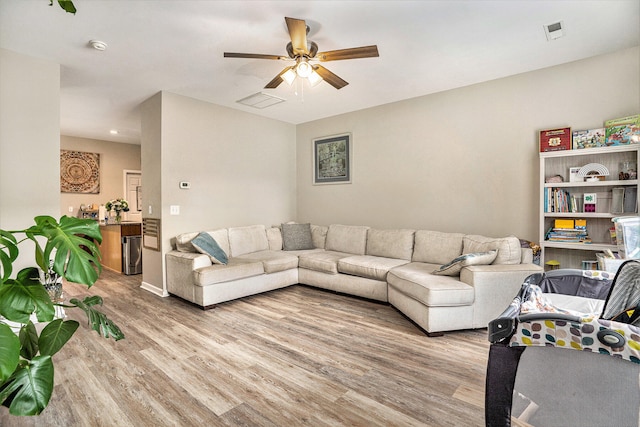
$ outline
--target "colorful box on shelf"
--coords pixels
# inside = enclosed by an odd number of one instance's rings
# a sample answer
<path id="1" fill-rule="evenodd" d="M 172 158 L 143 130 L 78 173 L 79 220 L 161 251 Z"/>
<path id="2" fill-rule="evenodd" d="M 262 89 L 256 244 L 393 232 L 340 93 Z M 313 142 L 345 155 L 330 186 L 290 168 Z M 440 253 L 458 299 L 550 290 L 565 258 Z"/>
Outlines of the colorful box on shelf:
<path id="1" fill-rule="evenodd" d="M 571 150 L 572 142 L 572 136 L 570 127 L 545 130 L 540 131 L 539 139 L 540 147 L 540 152 L 545 152 L 565 150 Z"/>
<path id="2" fill-rule="evenodd" d="M 609 120 L 605 122 L 605 129 L 606 145 L 609 146 L 636 144 L 640 143 L 640 115 L 634 115 L 621 118 Z"/>
<path id="3" fill-rule="evenodd" d="M 586 220 L 582 219 L 555 219 L 554 228 L 559 229 L 586 229 Z"/>
<path id="4" fill-rule="evenodd" d="M 555 219 L 555 223 L 554 228 L 559 229 L 574 229 L 574 227 L 575 223 L 573 219 Z"/>
<path id="5" fill-rule="evenodd" d="M 572 131 L 572 139 L 573 149 L 579 149 L 600 147 L 605 146 L 605 128 L 601 128 L 597 129 Z"/>

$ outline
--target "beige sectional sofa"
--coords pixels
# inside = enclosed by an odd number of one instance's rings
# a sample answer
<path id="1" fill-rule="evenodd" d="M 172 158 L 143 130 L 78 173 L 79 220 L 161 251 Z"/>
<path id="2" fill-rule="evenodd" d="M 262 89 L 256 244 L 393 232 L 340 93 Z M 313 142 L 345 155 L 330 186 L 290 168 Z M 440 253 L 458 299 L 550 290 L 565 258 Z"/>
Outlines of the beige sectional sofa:
<path id="1" fill-rule="evenodd" d="M 219 303 L 299 283 L 357 296 L 390 303 L 430 334 L 451 330 L 483 328 L 509 304 L 527 275 L 542 271 L 541 267 L 532 263 L 532 250 L 520 248 L 520 240 L 515 237 L 496 238 L 423 230 L 381 230 L 368 227 L 333 224 L 327 227 L 304 224 L 283 224 L 277 228 L 258 225 L 181 234 L 175 238 L 175 249 L 166 254 L 167 292 L 208 309 Z M 220 257 L 210 255 L 201 247 L 195 248 L 192 243 L 210 235 L 228 259 L 226 264 L 218 264 Z"/>

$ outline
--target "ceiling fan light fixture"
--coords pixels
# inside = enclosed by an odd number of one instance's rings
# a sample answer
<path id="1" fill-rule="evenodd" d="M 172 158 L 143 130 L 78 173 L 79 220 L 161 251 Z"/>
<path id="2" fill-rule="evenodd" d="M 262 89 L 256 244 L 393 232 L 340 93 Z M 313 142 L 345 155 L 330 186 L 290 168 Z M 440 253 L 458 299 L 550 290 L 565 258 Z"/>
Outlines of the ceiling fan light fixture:
<path id="1" fill-rule="evenodd" d="M 302 58 L 301 59 L 297 66 L 296 67 L 296 73 L 299 77 L 304 78 L 308 78 L 313 72 L 313 68 L 307 61 L 305 57 L 303 61 Z"/>
<path id="2" fill-rule="evenodd" d="M 323 79 L 315 70 L 309 75 L 308 79 L 311 86 L 312 87 L 314 87 L 323 81 Z"/>
<path id="3" fill-rule="evenodd" d="M 296 78 L 296 73 L 292 70 L 294 69 L 290 68 L 280 76 L 287 84 L 291 86 Z"/>

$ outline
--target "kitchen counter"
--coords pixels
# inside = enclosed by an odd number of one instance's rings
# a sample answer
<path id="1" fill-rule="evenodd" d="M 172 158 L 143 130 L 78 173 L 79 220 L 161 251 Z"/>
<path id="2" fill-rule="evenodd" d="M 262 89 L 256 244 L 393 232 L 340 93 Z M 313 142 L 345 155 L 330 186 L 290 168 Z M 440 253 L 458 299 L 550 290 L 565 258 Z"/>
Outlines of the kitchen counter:
<path id="1" fill-rule="evenodd" d="M 102 242 L 99 246 L 101 257 L 101 262 L 102 266 L 111 270 L 122 273 L 123 272 L 122 259 L 122 237 L 129 236 L 141 236 L 142 232 L 142 227 L 140 222 L 123 222 L 119 224 L 100 224 L 100 231 L 102 235 Z"/>

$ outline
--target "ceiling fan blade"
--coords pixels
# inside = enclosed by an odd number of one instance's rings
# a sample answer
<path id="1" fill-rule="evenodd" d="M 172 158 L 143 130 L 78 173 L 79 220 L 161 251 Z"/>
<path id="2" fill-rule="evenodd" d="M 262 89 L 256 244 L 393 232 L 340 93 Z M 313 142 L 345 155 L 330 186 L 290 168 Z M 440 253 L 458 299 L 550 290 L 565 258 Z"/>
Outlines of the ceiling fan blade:
<path id="1" fill-rule="evenodd" d="M 260 59 L 279 60 L 290 59 L 290 58 L 278 55 L 261 54 L 241 53 L 228 52 L 224 52 L 224 58 L 241 58 Z"/>
<path id="2" fill-rule="evenodd" d="M 378 50 L 376 45 L 367 46 L 322 52 L 316 54 L 316 59 L 319 59 L 321 61 L 329 61 L 350 59 L 374 57 L 378 57 L 379 55 Z"/>
<path id="3" fill-rule="evenodd" d="M 340 89 L 345 86 L 350 84 L 332 72 L 320 65 L 315 65 L 313 68 L 324 80 L 335 88 Z"/>
<path id="4" fill-rule="evenodd" d="M 271 81 L 265 86 L 265 89 L 274 89 L 278 87 L 283 81 L 282 77 L 281 77 L 284 73 L 293 68 L 293 66 L 289 66 L 284 69 Z"/>
<path id="5" fill-rule="evenodd" d="M 293 18 L 285 17 L 285 19 L 291 40 L 292 45 L 294 54 L 299 55 L 308 55 L 309 51 L 307 45 L 307 29 L 306 22 L 303 20 Z"/>

